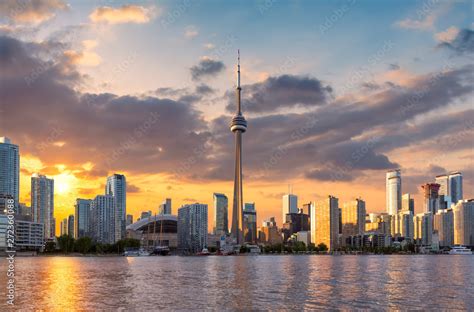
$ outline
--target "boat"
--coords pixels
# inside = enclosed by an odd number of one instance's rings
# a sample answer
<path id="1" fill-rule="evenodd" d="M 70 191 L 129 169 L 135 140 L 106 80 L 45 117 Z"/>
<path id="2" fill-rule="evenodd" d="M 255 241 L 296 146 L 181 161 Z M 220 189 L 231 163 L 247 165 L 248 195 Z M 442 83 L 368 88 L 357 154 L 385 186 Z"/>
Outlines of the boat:
<path id="1" fill-rule="evenodd" d="M 465 247 L 466 246 L 454 246 L 449 252 L 450 255 L 472 255 L 473 253 L 470 249 Z"/>
<path id="2" fill-rule="evenodd" d="M 168 246 L 156 246 L 153 251 L 152 254 L 154 255 L 158 255 L 165 256 L 169 254 L 170 250 Z"/>
<path id="3" fill-rule="evenodd" d="M 195 255 L 202 256 L 206 256 L 210 255 L 210 253 L 207 248 L 203 248 L 201 252 L 200 252 Z"/>
<path id="4" fill-rule="evenodd" d="M 141 249 L 138 251 L 138 255 L 141 256 L 150 256 L 150 252 L 147 251 L 143 249 Z"/>

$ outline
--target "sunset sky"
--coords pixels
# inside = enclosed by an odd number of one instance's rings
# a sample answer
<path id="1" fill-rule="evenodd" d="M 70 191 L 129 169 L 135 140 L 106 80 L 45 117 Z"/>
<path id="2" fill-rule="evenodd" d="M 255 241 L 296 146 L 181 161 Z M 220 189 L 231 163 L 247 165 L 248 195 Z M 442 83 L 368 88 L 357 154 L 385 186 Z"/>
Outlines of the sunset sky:
<path id="1" fill-rule="evenodd" d="M 474 196 L 473 14 L 470 1 L 271 1 L 206 1 L 188 0 L 166 1 L 75 1 L 49 0 L 27 1 L 7 0 L 0 2 L 0 136 L 6 136 L 20 146 L 21 162 L 20 199 L 30 204 L 30 174 L 39 172 L 55 179 L 55 213 L 57 224 L 74 211 L 75 198 L 90 198 L 103 193 L 107 175 L 116 172 L 126 174 L 128 185 L 127 212 L 137 218 L 141 211 L 155 210 L 166 197 L 173 198 L 173 213 L 183 204 L 198 202 L 209 204 L 209 224 L 213 222 L 212 192 L 225 193 L 232 202 L 234 138 L 228 126 L 235 108 L 236 63 L 237 49 L 241 50 L 243 111 L 248 121 L 248 130 L 243 136 L 244 202 L 256 202 L 259 223 L 272 215 L 281 223 L 281 198 L 291 184 L 301 207 L 303 203 L 320 200 L 330 194 L 340 198 L 340 203 L 361 196 L 366 202 L 368 211 L 385 211 L 385 171 L 401 167 L 403 193 L 415 193 L 415 210 L 422 212 L 420 184 L 434 181 L 434 176 L 455 170 L 463 172 L 465 198 Z"/>

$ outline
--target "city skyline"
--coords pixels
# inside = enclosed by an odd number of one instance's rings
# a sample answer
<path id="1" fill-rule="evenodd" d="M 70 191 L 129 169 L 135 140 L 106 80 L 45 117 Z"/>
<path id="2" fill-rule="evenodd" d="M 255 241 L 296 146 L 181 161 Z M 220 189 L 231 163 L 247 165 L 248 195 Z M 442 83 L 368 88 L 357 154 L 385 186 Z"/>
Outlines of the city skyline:
<path id="1" fill-rule="evenodd" d="M 367 4 L 346 7 L 343 16 L 331 18 L 340 6 L 333 4 L 319 5 L 317 23 L 310 23 L 315 17 L 306 13 L 314 4 L 273 3 L 269 6 L 253 5 L 244 9 L 234 3 L 231 11 L 217 3 L 212 9 L 219 18 L 212 22 L 204 17 L 209 7 L 197 5 L 183 12 L 174 2 L 151 5 L 146 2 L 135 2 L 135 15 L 127 15 L 125 2 L 108 6 L 71 2 L 67 8 L 51 6 L 40 12 L 27 6 L 18 15 L 2 14 L 1 45 L 6 53 L 2 59 L 6 75 L 2 75 L 0 135 L 8 137 L 20 147 L 20 202 L 30 204 L 31 174 L 38 172 L 55 180 L 55 214 L 57 223 L 73 213 L 76 198 L 92 199 L 105 188 L 104 178 L 117 172 L 128 177 L 127 212 L 137 217 L 142 211 L 155 210 L 166 197 L 178 203 L 209 203 L 209 215 L 213 215 L 212 194 L 216 192 L 232 197 L 233 175 L 230 170 L 235 156 L 228 124 L 235 109 L 234 86 L 235 53 L 239 47 L 244 53 L 242 106 L 251 125 L 244 144 L 244 202 L 256 202 L 259 223 L 274 215 L 281 225 L 281 199 L 289 182 L 302 202 L 323 200 L 329 193 L 344 202 L 360 197 L 366 202 L 367 211 L 385 211 L 386 199 L 384 181 L 386 171 L 401 167 L 403 175 L 403 193 L 410 193 L 415 200 L 415 213 L 423 212 L 423 194 L 419 187 L 437 175 L 461 170 L 465 179 L 465 198 L 472 198 L 474 174 L 471 141 L 473 129 L 472 89 L 466 79 L 472 70 L 469 55 L 471 24 L 463 12 L 469 9 L 465 3 L 435 4 L 425 12 L 421 3 L 390 4 L 372 4 L 379 14 L 369 16 L 374 20 L 365 21 Z M 254 21 L 256 16 L 272 27 L 271 43 L 259 44 L 263 29 Z M 343 59 L 338 51 L 341 45 L 350 46 L 354 53 Z M 283 18 L 288 21 L 289 30 L 277 25 Z M 359 24 L 363 32 L 347 27 L 354 23 Z M 305 43 L 289 47 L 288 39 Z M 28 87 L 28 98 L 16 91 Z M 170 19 L 174 12 L 180 12 L 182 18 Z M 156 32 L 159 41 L 148 40 Z M 245 16 L 249 23 L 238 23 Z"/>

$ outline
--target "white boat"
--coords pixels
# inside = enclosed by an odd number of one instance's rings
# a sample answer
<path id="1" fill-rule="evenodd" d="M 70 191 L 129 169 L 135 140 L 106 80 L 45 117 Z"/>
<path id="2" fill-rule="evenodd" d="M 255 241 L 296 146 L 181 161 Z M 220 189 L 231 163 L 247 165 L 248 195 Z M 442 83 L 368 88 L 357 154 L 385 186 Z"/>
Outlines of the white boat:
<path id="1" fill-rule="evenodd" d="M 472 255 L 473 253 L 470 249 L 463 246 L 454 246 L 449 252 L 449 254 L 454 255 Z"/>

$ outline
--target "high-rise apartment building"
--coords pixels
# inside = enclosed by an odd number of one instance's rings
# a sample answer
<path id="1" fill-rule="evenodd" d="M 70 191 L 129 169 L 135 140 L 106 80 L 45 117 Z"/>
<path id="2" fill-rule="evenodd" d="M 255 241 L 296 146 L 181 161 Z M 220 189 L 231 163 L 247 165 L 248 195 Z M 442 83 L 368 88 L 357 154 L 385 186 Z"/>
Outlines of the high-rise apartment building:
<path id="1" fill-rule="evenodd" d="M 109 195 L 97 195 L 91 203 L 90 214 L 91 219 L 90 220 L 91 232 L 93 237 L 97 242 L 102 243 L 112 244 L 116 242 L 115 229 L 115 200 L 113 196 Z"/>
<path id="2" fill-rule="evenodd" d="M 414 222 L 414 238 L 415 242 L 419 245 L 426 246 L 431 246 L 432 242 L 433 226 L 433 216 L 431 212 L 425 212 L 423 213 L 415 214 L 413 224 Z"/>
<path id="3" fill-rule="evenodd" d="M 255 207 L 255 203 L 246 203 L 245 202 L 243 214 L 244 212 L 244 222 L 243 226 L 244 232 L 244 242 L 249 243 L 255 244 L 257 241 L 257 213 Z"/>
<path id="4" fill-rule="evenodd" d="M 19 171 L 20 173 L 19 165 L 20 161 L 19 148 L 17 145 L 13 144 L 9 138 L 4 137 L 0 137 L 0 195 L 11 196 L 14 200 L 14 205 L 16 212 L 18 207 L 19 201 Z"/>
<path id="5" fill-rule="evenodd" d="M 74 215 L 69 215 L 67 222 L 67 234 L 72 237 L 75 238 L 75 234 L 74 227 L 75 229 L 74 219 Z"/>
<path id="6" fill-rule="evenodd" d="M 438 232 L 439 242 L 440 247 L 449 247 L 454 245 L 454 230 L 453 209 L 447 209 L 445 210 L 439 210 L 434 217 L 433 227 L 433 231 Z"/>
<path id="7" fill-rule="evenodd" d="M 311 219 L 311 242 L 316 245 L 323 243 L 327 246 L 329 250 L 333 250 L 338 247 L 339 225 L 339 215 L 338 198 L 329 195 L 328 198 L 313 205 L 311 215 L 315 217 Z"/>
<path id="8" fill-rule="evenodd" d="M 67 218 L 64 218 L 63 221 L 60 222 L 60 236 L 66 235 L 68 234 L 67 231 L 68 222 Z"/>
<path id="9" fill-rule="evenodd" d="M 262 227 L 260 228 L 258 240 L 261 243 L 272 245 L 282 243 L 282 238 L 279 232 L 275 218 L 276 217 L 272 217 L 262 222 Z"/>
<path id="10" fill-rule="evenodd" d="M 426 183 L 421 186 L 424 192 L 424 212 L 431 212 L 433 215 L 436 214 L 439 208 L 439 198 L 438 200 L 439 194 L 440 184 L 434 183 Z"/>
<path id="11" fill-rule="evenodd" d="M 31 201 L 32 217 L 34 222 L 41 223 L 44 225 L 44 231 L 45 239 L 55 238 L 55 226 L 53 221 L 54 217 L 54 180 L 50 179 L 43 175 L 33 174 L 31 181 Z"/>
<path id="12" fill-rule="evenodd" d="M 386 206 L 387 212 L 391 215 L 395 215 L 400 211 L 402 206 L 401 203 L 402 192 L 401 191 L 401 172 L 398 168 L 397 170 L 388 171 L 386 174 Z"/>
<path id="13" fill-rule="evenodd" d="M 462 174 L 459 172 L 453 172 L 448 174 L 438 175 L 435 179 L 436 183 L 440 185 L 439 192 L 439 196 L 443 195 L 445 200 L 447 204 L 446 203 L 447 208 L 451 208 L 451 204 L 456 204 L 458 201 L 463 199 L 463 185 Z"/>
<path id="14" fill-rule="evenodd" d="M 343 204 L 341 211 L 342 223 L 342 232 L 343 238 L 345 237 L 357 235 L 364 235 L 365 231 L 365 225 L 366 211 L 365 202 L 361 199 L 357 199 Z"/>
<path id="15" fill-rule="evenodd" d="M 178 209 L 178 249 L 184 253 L 196 253 L 202 251 L 203 248 L 207 247 L 207 242 L 208 206 L 205 204 L 194 203 L 196 204 L 185 205 Z"/>
<path id="16" fill-rule="evenodd" d="M 412 214 L 415 214 L 414 205 L 414 198 L 411 197 L 411 194 L 407 193 L 402 195 L 402 209 L 403 211 L 407 210 L 412 212 Z"/>
<path id="17" fill-rule="evenodd" d="M 409 211 L 401 211 L 393 216 L 392 214 L 391 220 L 392 224 L 391 225 L 391 232 L 392 237 L 403 237 L 409 241 L 413 241 L 414 235 L 414 221 L 413 214 Z"/>
<path id="18" fill-rule="evenodd" d="M 285 222 L 286 218 L 286 214 L 293 213 L 298 213 L 297 196 L 292 194 L 287 194 L 283 196 L 282 201 L 282 224 Z"/>
<path id="19" fill-rule="evenodd" d="M 74 228 L 75 234 L 75 238 L 79 238 L 88 236 L 90 237 L 92 235 L 90 227 L 90 214 L 91 204 L 92 200 L 88 199 L 83 199 L 77 198 L 75 206 L 75 216 L 74 220 L 75 224 Z"/>
<path id="20" fill-rule="evenodd" d="M 124 175 L 118 174 L 114 174 L 107 178 L 107 182 L 105 190 L 105 195 L 113 196 L 114 200 L 114 205 L 115 213 L 114 212 L 115 227 L 114 240 L 117 241 L 125 237 L 126 210 L 126 179 Z"/>
<path id="21" fill-rule="evenodd" d="M 171 206 L 172 202 L 170 198 L 166 198 L 159 207 L 158 212 L 159 215 L 165 214 L 170 215 L 172 214 L 172 208 Z"/>
<path id="22" fill-rule="evenodd" d="M 457 203 L 453 208 L 454 234 L 454 245 L 474 246 L 474 199 L 465 200 L 459 201 Z"/>
<path id="23" fill-rule="evenodd" d="M 220 236 L 227 235 L 229 230 L 228 225 L 228 199 L 226 195 L 218 193 L 213 193 L 214 211 L 214 234 Z"/>

